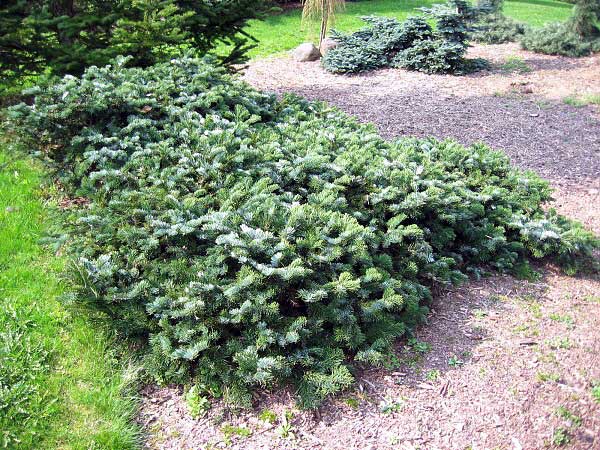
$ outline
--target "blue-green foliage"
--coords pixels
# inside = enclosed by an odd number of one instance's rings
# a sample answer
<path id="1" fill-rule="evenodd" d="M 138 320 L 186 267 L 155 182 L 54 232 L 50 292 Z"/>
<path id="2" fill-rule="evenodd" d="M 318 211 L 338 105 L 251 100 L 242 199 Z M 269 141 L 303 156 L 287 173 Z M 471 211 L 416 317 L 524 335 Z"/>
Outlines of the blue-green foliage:
<path id="1" fill-rule="evenodd" d="M 534 174 L 511 169 L 507 157 L 480 144 L 467 148 L 451 141 L 405 139 L 387 143 L 374 130 L 334 108 L 293 97 L 276 98 L 256 91 L 203 60 L 184 58 L 144 69 L 124 67 L 124 60 L 111 67 L 88 69 L 82 78 L 68 77 L 47 90 L 37 92 L 34 106 L 19 105 L 11 110 L 12 124 L 54 167 L 68 194 L 88 197 L 90 204 L 65 214 L 78 289 L 75 299 L 105 313 L 122 332 L 148 337 L 148 366 L 160 381 L 182 381 L 189 377 L 234 401 L 248 402 L 253 388 L 289 381 L 297 384 L 301 405 L 311 407 L 352 383 L 351 367 L 356 363 L 381 363 L 395 340 L 426 315 L 431 286 L 455 284 L 485 267 L 508 270 L 528 257 L 555 257 L 571 271 L 589 264 L 597 240 L 579 225 L 544 212 L 541 205 L 550 198 L 549 185 Z"/>
<path id="2" fill-rule="evenodd" d="M 445 4 L 437 4 L 430 8 L 422 8 L 426 17 L 411 17 L 402 23 L 394 19 L 379 17 L 365 17 L 366 27 L 354 33 L 345 35 L 334 31 L 331 36 L 339 43 L 337 47 L 329 51 L 323 58 L 323 65 L 326 70 L 335 73 L 357 73 L 384 67 L 398 67 L 430 73 L 456 73 L 464 71 L 467 67 L 464 57 L 471 28 L 471 24 L 479 14 L 479 10 L 463 0 L 452 0 Z M 436 25 L 434 29 L 430 26 L 427 19 L 431 19 Z"/>
<path id="3" fill-rule="evenodd" d="M 567 22 L 561 23 L 551 23 L 539 29 L 529 29 L 521 39 L 521 45 L 525 49 L 540 53 L 577 57 L 585 56 L 600 51 L 600 0 L 577 0 L 571 16 Z"/>
<path id="4" fill-rule="evenodd" d="M 400 52 L 414 45 L 415 41 L 428 40 L 432 37 L 432 29 L 425 19 L 416 17 L 409 18 L 402 23 L 393 18 L 377 17 L 363 17 L 368 26 L 350 34 L 343 34 L 336 31 L 332 31 L 332 37 L 339 43 L 337 47 L 327 52 L 323 59 L 323 64 L 326 69 L 335 73 L 352 73 L 363 72 L 392 65 L 393 58 Z"/>
<path id="5" fill-rule="evenodd" d="M 499 44 L 516 41 L 522 38 L 525 33 L 529 30 L 528 26 L 511 18 L 505 16 L 500 12 L 482 15 L 476 26 L 476 30 L 473 34 L 474 41 L 486 44 Z"/>
<path id="6" fill-rule="evenodd" d="M 504 0 L 478 0 L 477 4 L 480 14 L 474 19 L 477 19 L 472 36 L 474 41 L 487 44 L 499 44 L 516 41 L 523 36 L 528 29 L 526 25 L 511 18 L 505 16 L 502 11 L 503 10 Z"/>
<path id="7" fill-rule="evenodd" d="M 521 39 L 521 46 L 525 49 L 538 53 L 576 57 L 586 56 L 594 52 L 600 51 L 600 39 L 584 39 L 572 29 L 568 23 L 551 23 L 539 29 L 531 29 L 526 32 Z"/>

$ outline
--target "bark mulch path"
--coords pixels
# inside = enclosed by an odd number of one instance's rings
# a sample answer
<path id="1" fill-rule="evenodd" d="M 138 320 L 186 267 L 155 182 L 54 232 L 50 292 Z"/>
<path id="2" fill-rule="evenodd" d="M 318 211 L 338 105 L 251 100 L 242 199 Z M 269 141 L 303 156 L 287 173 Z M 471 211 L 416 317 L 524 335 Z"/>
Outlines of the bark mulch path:
<path id="1" fill-rule="evenodd" d="M 259 394 L 254 411 L 233 411 L 217 403 L 203 419 L 191 419 L 179 387 L 159 388 L 151 386 L 144 388 L 139 420 L 148 432 L 147 447 L 155 449 L 201 449 L 208 448 L 265 449 L 534 449 L 553 448 L 600 449 L 600 398 L 594 400 L 593 387 L 600 384 L 600 277 L 566 277 L 553 267 L 539 266 L 540 279 L 528 282 L 500 275 L 473 282 L 436 297 L 428 322 L 417 330 L 415 341 L 398 343 L 398 362 L 393 368 L 367 371 L 359 375 L 356 390 L 329 401 L 317 413 L 298 411 L 289 391 Z M 465 77 L 433 76 L 397 70 L 384 70 L 366 75 L 348 77 L 326 74 L 317 63 L 296 63 L 286 58 L 255 61 L 246 72 L 247 80 L 258 87 L 279 93 L 296 92 L 311 99 L 325 100 L 366 121 L 374 122 L 388 138 L 404 135 L 450 137 L 465 143 L 480 141 L 505 151 L 518 166 L 538 171 L 557 187 L 554 206 L 562 213 L 586 223 L 587 227 L 600 234 L 600 111 L 594 106 L 576 108 L 563 103 L 565 97 L 600 93 L 600 56 L 577 59 L 533 55 L 508 45 L 473 48 L 472 54 L 493 61 L 493 70 Z M 259 419 L 261 411 L 272 411 L 278 416 L 273 424 Z M 507 61 L 518 65 L 522 70 L 509 71 Z M 224 434 L 227 424 L 238 432 Z"/>

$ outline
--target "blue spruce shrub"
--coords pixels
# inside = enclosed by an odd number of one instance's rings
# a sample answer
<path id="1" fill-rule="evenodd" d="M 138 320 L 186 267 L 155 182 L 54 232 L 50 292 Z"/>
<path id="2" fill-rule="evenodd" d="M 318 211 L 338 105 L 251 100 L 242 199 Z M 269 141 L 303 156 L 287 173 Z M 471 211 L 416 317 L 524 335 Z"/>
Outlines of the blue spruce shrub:
<path id="1" fill-rule="evenodd" d="M 397 53 L 412 46 L 416 40 L 427 39 L 432 36 L 432 30 L 427 21 L 422 18 L 411 17 L 402 23 L 393 18 L 375 17 L 362 17 L 367 26 L 351 34 L 344 34 L 334 31 L 331 36 L 338 42 L 338 46 L 327 52 L 322 61 L 325 69 L 334 73 L 355 73 L 368 71 L 389 66 L 392 60 Z"/>
<path id="2" fill-rule="evenodd" d="M 527 25 L 505 16 L 500 12 L 492 14 L 484 14 L 477 23 L 472 37 L 474 41 L 486 44 L 499 44 L 518 41 L 530 30 Z"/>
<path id="3" fill-rule="evenodd" d="M 335 108 L 289 96 L 280 100 L 257 91 L 203 59 L 181 58 L 143 69 L 127 67 L 124 59 L 109 67 L 91 67 L 79 78 L 68 76 L 50 88 L 34 90 L 35 104 L 15 106 L 10 112 L 12 126 L 47 162 L 69 196 L 85 196 L 90 202 L 63 213 L 69 252 L 73 259 L 74 301 L 104 314 L 121 333 L 145 340 L 147 369 L 161 382 L 182 382 L 190 377 L 213 393 L 223 392 L 228 400 L 248 404 L 254 389 L 289 382 L 297 385 L 300 405 L 310 408 L 353 383 L 352 368 L 358 364 L 381 364 L 394 343 L 425 316 L 432 287 L 456 284 L 487 268 L 507 271 L 531 258 L 552 258 L 570 271 L 593 267 L 598 240 L 576 223 L 544 211 L 543 204 L 551 198 L 548 184 L 533 173 L 512 169 L 506 156 L 480 144 L 468 148 L 451 141 L 404 139 L 388 143 L 369 125 L 361 124 Z"/>
<path id="4" fill-rule="evenodd" d="M 585 56 L 600 51 L 600 0 L 578 0 L 569 19 L 563 23 L 550 23 L 541 28 L 528 30 L 521 40 L 521 45 L 525 49 L 540 53 L 578 57 Z"/>
<path id="5" fill-rule="evenodd" d="M 449 41 L 425 40 L 421 40 L 415 42 L 412 46 L 398 53 L 393 60 L 392 65 L 395 67 L 399 67 L 431 74 L 440 73 L 449 73 L 458 72 L 463 63 L 464 48 L 460 45 Z"/>
<path id="6" fill-rule="evenodd" d="M 411 17 L 401 23 L 394 19 L 378 17 L 365 17 L 366 27 L 350 34 L 333 33 L 333 38 L 338 42 L 338 46 L 327 53 L 322 59 L 324 69 L 334 73 L 357 73 L 384 67 L 399 67 L 429 73 L 462 73 L 479 69 L 484 67 L 483 63 L 474 64 L 464 58 L 472 28 L 472 23 L 480 16 L 480 10 L 464 0 L 451 0 L 445 4 L 437 4 L 430 8 L 422 8 L 426 17 Z M 428 18 L 435 22 L 435 30 L 428 24 Z"/>
<path id="7" fill-rule="evenodd" d="M 541 28 L 528 30 L 521 39 L 521 45 L 524 49 L 539 53 L 575 57 L 579 57 L 586 56 L 596 51 L 600 51 L 600 40 L 585 40 L 572 29 L 568 23 L 550 23 Z"/>

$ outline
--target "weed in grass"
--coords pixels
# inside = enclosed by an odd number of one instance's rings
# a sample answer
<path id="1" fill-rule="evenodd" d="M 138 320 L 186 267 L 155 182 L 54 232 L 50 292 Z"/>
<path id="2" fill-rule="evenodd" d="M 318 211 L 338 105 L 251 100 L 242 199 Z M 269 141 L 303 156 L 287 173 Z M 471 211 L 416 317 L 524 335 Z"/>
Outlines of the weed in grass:
<path id="1" fill-rule="evenodd" d="M 572 413 L 570 410 L 563 406 L 559 406 L 555 412 L 557 416 L 561 418 L 570 422 L 572 427 L 579 427 L 582 423 L 582 419 L 578 416 Z"/>
<path id="2" fill-rule="evenodd" d="M 558 427 L 554 432 L 552 438 L 552 444 L 558 446 L 562 446 L 567 445 L 570 441 L 570 436 L 567 430 L 561 427 Z"/>

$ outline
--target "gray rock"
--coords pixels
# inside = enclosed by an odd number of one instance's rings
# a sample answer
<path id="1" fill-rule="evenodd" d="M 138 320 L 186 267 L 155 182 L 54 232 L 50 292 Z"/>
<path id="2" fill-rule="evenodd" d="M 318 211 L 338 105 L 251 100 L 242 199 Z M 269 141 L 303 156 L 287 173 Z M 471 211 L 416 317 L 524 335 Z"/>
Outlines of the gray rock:
<path id="1" fill-rule="evenodd" d="M 318 60 L 321 56 L 319 49 L 315 47 L 312 43 L 303 43 L 294 50 L 292 54 L 294 60 L 301 62 L 314 61 Z"/>
<path id="2" fill-rule="evenodd" d="M 331 38 L 325 38 L 322 42 L 320 47 L 320 51 L 323 56 L 330 50 L 337 47 L 339 44 L 339 42 Z"/>

